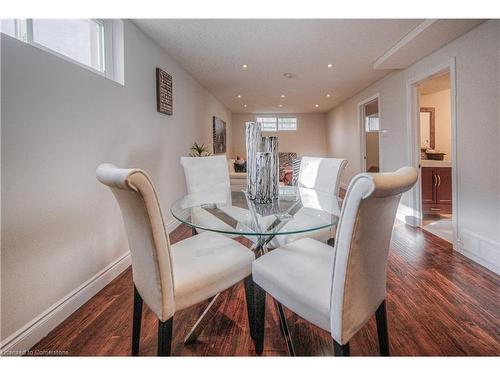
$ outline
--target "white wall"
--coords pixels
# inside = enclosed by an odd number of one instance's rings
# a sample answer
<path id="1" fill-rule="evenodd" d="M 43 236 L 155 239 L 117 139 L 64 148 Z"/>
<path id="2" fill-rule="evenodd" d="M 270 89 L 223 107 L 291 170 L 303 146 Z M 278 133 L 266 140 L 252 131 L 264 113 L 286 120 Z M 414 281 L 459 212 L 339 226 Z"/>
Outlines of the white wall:
<path id="1" fill-rule="evenodd" d="M 100 162 L 111 162 L 123 167 L 139 167 L 148 171 L 157 187 L 166 221 L 171 221 L 169 208 L 173 200 L 185 194 L 184 176 L 179 161 L 180 156 L 188 154 L 190 145 L 196 140 L 211 145 L 212 114 L 226 121 L 230 132 L 231 113 L 164 52 L 129 21 L 125 21 L 125 87 L 53 55 L 4 35 L 1 36 L 2 175 L 1 338 L 4 343 L 20 333 L 19 329 L 37 317 L 48 308 L 128 251 L 120 210 L 110 191 L 95 179 L 95 169 Z M 174 115 L 168 116 L 156 112 L 155 67 L 162 68 L 173 76 Z"/>
<path id="2" fill-rule="evenodd" d="M 476 28 L 404 70 L 392 73 L 341 104 L 327 114 L 327 126 L 329 154 L 335 157 L 346 157 L 349 161 L 342 183 L 347 184 L 352 177 L 361 170 L 359 131 L 357 109 L 357 103 L 380 92 L 380 107 L 381 127 L 388 131 L 381 134 L 381 167 L 383 171 L 392 171 L 410 163 L 408 159 L 406 97 L 406 87 L 407 81 L 431 69 L 456 59 L 457 152 L 458 178 L 458 221 L 459 251 L 499 273 L 500 267 L 500 132 L 499 92 L 500 78 L 500 20 L 489 20 Z M 402 201 L 408 203 L 408 195 Z"/>
<path id="3" fill-rule="evenodd" d="M 269 136 L 278 136 L 279 147 L 279 151 L 284 152 L 296 152 L 300 156 L 304 155 L 313 156 L 327 156 L 326 129 L 326 117 L 325 113 L 303 113 L 300 114 L 233 114 L 232 119 L 232 136 L 233 158 L 237 155 L 245 157 L 246 153 L 245 138 L 245 122 L 254 121 L 259 116 L 289 116 L 297 117 L 298 126 L 296 131 L 265 132 L 264 135 Z"/>
<path id="4" fill-rule="evenodd" d="M 435 110 L 435 149 L 446 154 L 444 156 L 444 160 L 452 160 L 451 133 L 451 93 L 449 89 L 430 94 L 419 96 L 420 107 L 433 107 Z"/>

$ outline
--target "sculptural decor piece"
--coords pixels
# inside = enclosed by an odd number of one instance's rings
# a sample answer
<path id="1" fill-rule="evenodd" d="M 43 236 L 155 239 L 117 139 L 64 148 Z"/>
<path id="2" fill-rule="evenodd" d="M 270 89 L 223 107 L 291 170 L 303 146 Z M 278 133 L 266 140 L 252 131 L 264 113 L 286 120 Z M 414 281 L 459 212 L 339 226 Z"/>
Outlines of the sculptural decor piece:
<path id="1" fill-rule="evenodd" d="M 272 162 L 272 158 L 271 153 L 267 152 L 257 152 L 256 161 L 257 176 L 256 193 L 256 198 L 255 198 L 258 203 L 268 203 L 272 201 L 271 188 Z"/>
<path id="2" fill-rule="evenodd" d="M 279 170 L 278 147 L 278 137 L 261 137 L 261 123 L 249 122 L 246 125 L 247 168 L 247 192 L 248 198 L 252 200 L 256 199 L 260 203 L 268 203 L 278 198 L 279 190 Z"/>
<path id="3" fill-rule="evenodd" d="M 278 199 L 279 191 L 279 166 L 278 143 L 278 137 L 274 136 L 270 137 L 262 137 L 261 147 L 261 151 L 264 152 L 270 153 L 269 164 L 270 171 L 269 180 L 269 192 L 271 201 Z"/>
<path id="4" fill-rule="evenodd" d="M 249 122 L 246 125 L 246 137 L 247 159 L 247 192 L 249 199 L 255 199 L 256 195 L 257 172 L 256 165 L 256 154 L 259 150 L 261 142 L 261 123 Z"/>

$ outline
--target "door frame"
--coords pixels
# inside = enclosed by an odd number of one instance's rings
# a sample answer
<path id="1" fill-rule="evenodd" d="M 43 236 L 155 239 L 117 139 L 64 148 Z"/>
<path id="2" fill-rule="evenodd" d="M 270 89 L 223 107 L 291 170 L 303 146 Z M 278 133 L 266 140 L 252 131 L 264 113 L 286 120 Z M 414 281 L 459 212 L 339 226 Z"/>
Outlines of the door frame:
<path id="1" fill-rule="evenodd" d="M 381 135 L 383 132 L 381 127 L 382 123 L 380 94 L 378 92 L 373 95 L 359 102 L 357 106 L 358 110 L 358 127 L 360 134 L 360 173 L 366 172 L 366 148 L 365 125 L 365 105 L 377 99 L 378 103 L 378 111 L 379 121 L 380 127 L 378 140 L 379 154 L 379 170 L 383 171 L 382 165 L 381 148 Z"/>
<path id="2" fill-rule="evenodd" d="M 422 197 L 420 165 L 420 123 L 419 118 L 420 112 L 417 85 L 423 81 L 446 72 L 450 73 L 451 126 L 452 170 L 452 212 L 453 246 L 454 251 L 458 248 L 458 238 L 459 212 L 457 203 L 459 198 L 458 181 L 457 128 L 456 117 L 456 62 L 454 58 L 443 64 L 438 65 L 408 79 L 406 84 L 407 122 L 407 145 L 409 166 L 410 165 L 418 169 L 418 181 L 414 188 L 410 193 L 410 197 L 411 207 L 413 211 L 412 216 L 413 221 L 407 224 L 422 227 Z"/>

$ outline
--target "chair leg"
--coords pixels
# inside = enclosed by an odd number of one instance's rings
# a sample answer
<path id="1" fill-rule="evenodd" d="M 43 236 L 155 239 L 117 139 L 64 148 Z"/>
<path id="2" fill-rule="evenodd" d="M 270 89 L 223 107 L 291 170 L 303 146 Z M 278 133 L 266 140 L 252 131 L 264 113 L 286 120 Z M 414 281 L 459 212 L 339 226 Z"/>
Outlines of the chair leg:
<path id="1" fill-rule="evenodd" d="M 377 331 L 379 344 L 380 356 L 390 356 L 389 344 L 388 327 L 387 322 L 386 301 L 384 300 L 376 311 L 376 315 Z"/>
<path id="2" fill-rule="evenodd" d="M 141 326 L 142 312 L 143 302 L 142 298 L 134 284 L 134 291 L 133 314 L 133 319 L 132 342 L 132 356 L 138 356 L 139 354 L 140 336 Z"/>
<path id="3" fill-rule="evenodd" d="M 265 315 L 265 310 L 266 294 L 265 290 L 256 284 L 255 285 L 255 297 L 255 336 L 254 340 L 256 353 L 260 355 L 263 351 L 264 343 L 264 337 Z"/>
<path id="4" fill-rule="evenodd" d="M 255 288 L 252 277 L 251 275 L 244 279 L 245 293 L 246 299 L 247 311 L 249 323 L 250 335 L 252 339 L 255 339 L 255 293 L 254 295 Z"/>
<path id="5" fill-rule="evenodd" d="M 171 347 L 173 327 L 173 317 L 164 322 L 158 321 L 158 356 L 171 356 Z"/>
<path id="6" fill-rule="evenodd" d="M 333 340 L 334 346 L 334 352 L 335 356 L 350 356 L 349 342 L 343 345 L 342 345 Z"/>

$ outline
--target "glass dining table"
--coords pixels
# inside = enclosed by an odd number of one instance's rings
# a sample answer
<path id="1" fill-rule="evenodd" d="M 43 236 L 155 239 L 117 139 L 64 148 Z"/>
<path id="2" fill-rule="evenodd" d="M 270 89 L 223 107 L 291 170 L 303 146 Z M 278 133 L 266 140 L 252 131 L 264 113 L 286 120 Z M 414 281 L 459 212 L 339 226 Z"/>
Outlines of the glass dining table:
<path id="1" fill-rule="evenodd" d="M 288 186 L 280 187 L 278 199 L 269 203 L 259 203 L 254 200 L 249 199 L 245 191 L 233 192 L 222 189 L 216 187 L 187 195 L 175 201 L 171 207 L 171 213 L 176 219 L 192 228 L 194 234 L 201 231 L 209 231 L 221 233 L 233 237 L 243 236 L 249 240 L 257 258 L 276 247 L 293 240 L 311 235 L 316 231 L 329 229 L 337 224 L 340 214 L 341 200 L 333 194 L 312 189 Z M 201 333 L 222 302 L 219 294 L 212 298 L 208 306 L 185 338 L 184 343 L 194 342 Z M 285 338 L 289 354 L 294 356 L 295 352 L 281 303 L 275 301 L 280 320 L 281 330 Z M 253 308 L 253 300 L 246 303 Z"/>

